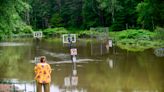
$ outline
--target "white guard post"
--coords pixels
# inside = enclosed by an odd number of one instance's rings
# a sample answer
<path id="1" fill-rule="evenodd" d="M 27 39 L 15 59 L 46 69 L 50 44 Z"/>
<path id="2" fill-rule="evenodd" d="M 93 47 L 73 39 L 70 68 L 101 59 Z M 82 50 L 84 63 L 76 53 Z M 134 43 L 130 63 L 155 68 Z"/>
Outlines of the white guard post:
<path id="1" fill-rule="evenodd" d="M 77 74 L 77 70 L 73 70 L 73 75 L 76 76 Z"/>
<path id="2" fill-rule="evenodd" d="M 108 40 L 109 47 L 112 47 L 112 40 L 110 40 L 112 39 Z"/>
<path id="3" fill-rule="evenodd" d="M 78 77 L 76 76 L 72 76 L 68 77 L 65 77 L 64 80 L 64 84 L 66 87 L 73 86 L 77 86 L 78 84 Z"/>
<path id="4" fill-rule="evenodd" d="M 70 77 L 65 77 L 64 80 L 64 84 L 67 88 L 68 87 L 71 85 L 70 81 Z"/>
<path id="5" fill-rule="evenodd" d="M 73 63 L 74 62 L 78 61 L 76 60 L 76 56 L 73 56 L 72 59 Z"/>
<path id="6" fill-rule="evenodd" d="M 74 43 L 76 42 L 76 34 L 63 34 L 62 38 L 63 36 L 63 43 L 69 43 L 69 38 L 71 42 Z"/>
<path id="7" fill-rule="evenodd" d="M 36 38 L 42 38 L 43 36 L 43 35 L 42 31 L 37 31 L 33 32 L 33 37 Z"/>

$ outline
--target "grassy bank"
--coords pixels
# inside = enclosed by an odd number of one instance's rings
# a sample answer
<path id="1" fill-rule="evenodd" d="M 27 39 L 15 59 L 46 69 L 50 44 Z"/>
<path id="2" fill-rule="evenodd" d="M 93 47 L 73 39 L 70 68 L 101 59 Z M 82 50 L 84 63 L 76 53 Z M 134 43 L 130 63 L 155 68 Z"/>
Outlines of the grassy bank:
<path id="1" fill-rule="evenodd" d="M 160 48 L 164 47 L 164 28 L 156 28 L 156 30 L 152 31 L 153 32 L 147 30 L 139 29 L 138 30 L 134 29 L 130 29 L 117 32 L 109 32 L 109 36 L 108 38 L 112 39 L 115 45 L 123 49 L 125 49 L 129 51 L 142 51 L 146 49 L 153 48 Z M 50 38 L 50 42 L 52 40 L 54 40 L 54 38 L 61 38 L 62 36 L 62 34 L 66 34 L 71 33 L 77 34 L 77 38 L 85 39 L 89 39 L 85 41 L 89 41 L 91 37 L 91 35 L 96 37 L 95 35 L 101 35 L 101 37 L 103 37 L 102 34 L 97 31 L 84 30 L 74 29 L 67 29 L 62 27 L 60 28 L 50 28 L 43 30 L 42 29 L 45 38 Z M 19 37 L 14 40 L 18 40 L 20 39 Z"/>
<path id="2" fill-rule="evenodd" d="M 116 45 L 121 48 L 124 49 L 131 51 L 142 51 L 146 49 L 153 48 L 159 48 L 164 47 L 164 43 L 163 39 L 164 35 L 164 29 L 162 28 L 157 28 L 157 29 L 152 32 L 151 32 L 147 30 L 139 29 L 140 30 L 132 29 L 125 30 L 118 32 L 109 32 L 109 34 L 108 34 L 111 39 L 113 39 Z M 62 34 L 73 33 L 77 34 L 77 37 L 80 38 L 90 38 L 91 36 L 91 31 L 89 30 L 85 30 L 71 29 L 59 28 L 56 28 L 52 29 L 47 29 L 42 32 L 46 35 L 47 39 L 48 37 L 53 35 L 55 37 L 61 37 Z M 97 32 L 92 32 L 92 34 L 97 34 Z"/>
<path id="3" fill-rule="evenodd" d="M 164 41 L 163 43 L 162 38 L 158 38 L 158 36 L 157 32 L 151 32 L 147 30 L 143 30 L 141 29 L 139 30 L 130 29 L 126 30 L 122 30 L 124 31 L 114 33 L 112 36 L 116 41 L 117 46 L 123 49 L 125 49 L 131 51 L 142 51 L 146 49 L 153 48 L 159 48 L 164 47 Z"/>

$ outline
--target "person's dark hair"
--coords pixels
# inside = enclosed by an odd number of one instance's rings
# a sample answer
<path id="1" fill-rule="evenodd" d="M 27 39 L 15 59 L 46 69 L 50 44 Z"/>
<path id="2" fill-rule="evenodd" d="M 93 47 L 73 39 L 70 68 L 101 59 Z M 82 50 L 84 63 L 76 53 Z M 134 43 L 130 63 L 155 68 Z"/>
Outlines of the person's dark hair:
<path id="1" fill-rule="evenodd" d="M 45 56 L 41 56 L 40 61 L 42 63 L 46 61 L 46 57 Z M 45 59 L 45 60 L 44 61 L 44 59 Z"/>

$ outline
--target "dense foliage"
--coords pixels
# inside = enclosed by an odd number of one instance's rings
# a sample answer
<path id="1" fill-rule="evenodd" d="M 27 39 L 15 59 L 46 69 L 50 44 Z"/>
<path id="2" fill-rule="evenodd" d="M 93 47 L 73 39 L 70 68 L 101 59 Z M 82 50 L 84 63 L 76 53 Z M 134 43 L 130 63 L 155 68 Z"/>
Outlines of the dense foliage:
<path id="1" fill-rule="evenodd" d="M 142 51 L 146 49 L 153 48 L 155 48 L 164 47 L 164 43 L 161 38 L 160 39 L 159 37 L 157 36 L 162 35 L 157 32 L 151 32 L 147 30 L 139 29 L 141 30 L 127 29 L 129 30 L 124 30 L 120 32 L 116 32 L 112 37 L 115 37 L 112 39 L 116 40 L 116 42 L 117 46 L 123 49 L 126 49 L 130 51 Z M 159 31 L 159 28 L 155 29 Z M 157 37 L 158 37 L 158 40 L 157 40 L 156 36 Z M 163 34 L 164 32 L 160 32 Z"/>
<path id="2" fill-rule="evenodd" d="M 32 31 L 31 27 L 26 25 L 26 23 L 22 21 L 22 17 L 21 19 L 20 14 L 25 12 L 25 10 L 29 10 L 30 6 L 21 0 L 1 0 L 0 7 L 0 38 L 2 39 L 4 35 L 9 35 L 13 33 L 18 33 L 23 32 L 27 33 Z"/>
<path id="3" fill-rule="evenodd" d="M 69 28 L 71 27 L 73 28 L 88 29 L 91 27 L 100 27 L 98 26 L 105 27 L 110 27 L 110 30 L 120 31 L 129 28 L 141 28 L 153 30 L 156 26 L 160 26 L 163 27 L 164 13 L 164 1 L 150 0 L 99 0 L 29 0 L 29 4 L 30 4 L 32 8 L 30 14 L 31 15 L 30 20 L 31 25 L 36 29 L 43 29 L 51 27 L 65 27 Z"/>
<path id="4" fill-rule="evenodd" d="M 158 0 L 103 0 L 1 0 L 0 9 L 0 19 L 1 23 L 0 24 L 0 28 L 1 32 L 6 33 L 12 33 L 13 31 L 17 31 L 16 33 L 20 31 L 27 30 L 25 31 L 30 30 L 30 27 L 25 24 L 31 25 L 34 29 L 42 29 L 58 27 L 73 28 L 84 29 L 88 29 L 91 27 L 110 27 L 110 30 L 120 31 L 125 29 L 132 28 L 141 28 L 153 30 L 157 26 L 163 27 L 164 15 L 164 1 Z"/>

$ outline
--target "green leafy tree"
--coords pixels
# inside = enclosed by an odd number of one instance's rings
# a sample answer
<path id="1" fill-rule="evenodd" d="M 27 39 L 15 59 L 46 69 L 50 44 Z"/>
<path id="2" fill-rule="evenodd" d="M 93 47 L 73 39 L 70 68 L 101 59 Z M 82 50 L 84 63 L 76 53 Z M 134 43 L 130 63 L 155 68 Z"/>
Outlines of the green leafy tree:
<path id="1" fill-rule="evenodd" d="M 125 28 L 123 24 L 124 24 L 124 20 L 123 16 L 124 18 L 123 14 L 125 13 L 122 12 L 124 8 L 124 6 L 123 8 L 119 0 L 97 0 L 99 3 L 99 7 L 101 10 L 105 10 L 106 11 L 106 15 L 107 13 L 109 18 L 110 16 L 110 20 L 107 20 L 112 22 L 107 24 L 110 24 L 107 26 L 110 26 L 110 30 L 123 30 L 121 29 Z"/>
<path id="2" fill-rule="evenodd" d="M 82 13 L 81 15 L 82 11 L 82 0 L 63 0 L 63 3 L 61 4 L 63 4 L 61 8 L 61 14 L 64 24 L 64 26 L 69 27 L 80 27 L 82 23 Z"/>
<path id="3" fill-rule="evenodd" d="M 0 22 L 1 20 L 0 25 L 1 40 L 3 37 L 3 35 L 9 35 L 16 31 L 19 32 L 28 31 L 26 30 L 32 31 L 32 29 L 23 22 L 19 14 L 25 10 L 29 9 L 29 5 L 24 2 L 21 0 L 1 0 L 0 7 Z"/>
<path id="4" fill-rule="evenodd" d="M 123 15 L 124 22 L 123 23 L 126 28 L 127 29 L 132 28 L 136 28 L 138 26 L 137 23 L 137 16 L 138 18 L 137 14 L 136 9 L 137 4 L 141 2 L 141 0 L 126 0 L 122 2 L 121 1 L 121 5 L 124 7 L 122 11 L 121 12 L 122 16 Z"/>
<path id="5" fill-rule="evenodd" d="M 97 0 L 100 4 L 100 8 L 103 9 L 105 9 L 107 12 L 111 13 L 112 17 L 112 21 L 114 24 L 115 20 L 115 12 L 120 11 L 123 7 L 122 8 L 121 3 L 120 5 L 118 0 Z"/>
<path id="6" fill-rule="evenodd" d="M 144 0 L 144 1 L 140 3 L 137 5 L 138 19 L 138 24 L 139 22 L 142 26 L 142 28 L 150 29 L 154 29 L 155 27 L 155 26 L 159 25 L 157 26 L 163 26 L 164 16 L 164 11 L 163 13 L 164 9 L 164 1 L 154 0 Z"/>
<path id="7" fill-rule="evenodd" d="M 84 0 L 83 5 L 82 16 L 83 14 L 83 26 L 84 28 L 88 28 L 96 26 L 98 26 L 98 22 L 99 24 L 98 20 L 97 11 L 95 3 L 95 0 L 89 1 L 91 0 Z"/>
<path id="8" fill-rule="evenodd" d="M 56 13 L 51 17 L 50 24 L 51 22 L 51 27 L 62 27 L 63 26 L 62 21 L 62 19 L 60 15 L 58 14 L 60 13 Z"/>
<path id="9" fill-rule="evenodd" d="M 50 12 L 51 8 L 51 4 L 50 0 L 30 0 L 29 2 L 32 8 L 30 12 L 30 22 L 34 29 L 43 29 L 49 27 Z"/>
<path id="10" fill-rule="evenodd" d="M 110 18 L 109 13 L 107 13 L 104 9 L 100 9 L 100 5 L 98 1 L 96 0 L 90 0 L 92 1 L 88 0 L 84 0 L 83 5 L 82 16 L 83 14 L 83 25 L 85 28 L 96 27 L 100 26 L 105 27 L 110 25 L 108 24 L 112 22 L 109 21 Z"/>

